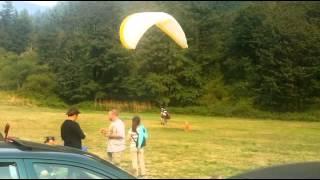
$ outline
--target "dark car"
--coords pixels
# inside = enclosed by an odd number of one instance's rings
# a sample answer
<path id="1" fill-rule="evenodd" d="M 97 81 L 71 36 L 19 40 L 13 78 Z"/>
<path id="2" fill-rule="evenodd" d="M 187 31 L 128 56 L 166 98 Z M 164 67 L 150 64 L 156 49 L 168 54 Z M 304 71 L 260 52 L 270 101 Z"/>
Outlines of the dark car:
<path id="1" fill-rule="evenodd" d="M 100 158 L 92 154 L 71 148 L 60 146 L 51 146 L 14 139 L 8 139 L 5 141 L 0 141 L 0 179 L 136 179 L 134 177 L 123 170 Z"/>
<path id="2" fill-rule="evenodd" d="M 270 167 L 263 168 L 249 172 L 238 175 L 231 178 L 229 179 L 319 179 L 320 177 L 320 162 L 303 162 L 301 163 L 288 164 L 282 165 L 278 165 Z"/>

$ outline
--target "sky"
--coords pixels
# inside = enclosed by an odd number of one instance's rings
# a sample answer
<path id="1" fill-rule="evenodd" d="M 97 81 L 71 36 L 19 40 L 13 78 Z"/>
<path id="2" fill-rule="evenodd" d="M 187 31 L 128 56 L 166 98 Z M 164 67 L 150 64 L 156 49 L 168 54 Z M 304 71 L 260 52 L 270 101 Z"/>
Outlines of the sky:
<path id="1" fill-rule="evenodd" d="M 39 5 L 49 7 L 51 7 L 57 4 L 58 1 L 24 1 L 26 2 Z"/>

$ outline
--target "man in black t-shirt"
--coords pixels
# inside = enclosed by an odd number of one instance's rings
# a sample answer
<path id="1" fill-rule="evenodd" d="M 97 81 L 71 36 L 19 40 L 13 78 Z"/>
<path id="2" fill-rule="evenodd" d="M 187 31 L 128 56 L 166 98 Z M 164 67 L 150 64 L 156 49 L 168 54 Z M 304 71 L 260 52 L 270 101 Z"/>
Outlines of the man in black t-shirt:
<path id="1" fill-rule="evenodd" d="M 75 121 L 78 119 L 78 115 L 80 114 L 79 110 L 77 108 L 71 107 L 67 113 L 68 118 L 64 122 L 61 127 L 61 136 L 64 142 L 64 146 L 73 147 L 73 148 L 82 149 L 82 140 L 85 139 L 85 135 L 80 127 L 80 125 Z"/>

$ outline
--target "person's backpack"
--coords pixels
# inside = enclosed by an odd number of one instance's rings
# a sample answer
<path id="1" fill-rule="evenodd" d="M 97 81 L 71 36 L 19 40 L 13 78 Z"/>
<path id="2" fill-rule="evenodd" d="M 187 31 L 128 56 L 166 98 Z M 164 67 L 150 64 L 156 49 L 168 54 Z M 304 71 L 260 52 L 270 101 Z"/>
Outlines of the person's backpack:
<path id="1" fill-rule="evenodd" d="M 148 138 L 148 133 L 147 129 L 143 126 L 141 127 L 142 129 L 141 131 L 143 132 L 138 133 L 138 140 L 136 142 L 136 146 L 138 149 L 139 145 L 139 141 L 141 138 L 142 144 L 141 142 L 141 147 L 139 148 L 142 148 L 146 146 L 146 142 Z"/>
<path id="2" fill-rule="evenodd" d="M 170 114 L 168 113 L 170 112 L 166 112 L 166 118 L 169 119 L 171 118 Z"/>

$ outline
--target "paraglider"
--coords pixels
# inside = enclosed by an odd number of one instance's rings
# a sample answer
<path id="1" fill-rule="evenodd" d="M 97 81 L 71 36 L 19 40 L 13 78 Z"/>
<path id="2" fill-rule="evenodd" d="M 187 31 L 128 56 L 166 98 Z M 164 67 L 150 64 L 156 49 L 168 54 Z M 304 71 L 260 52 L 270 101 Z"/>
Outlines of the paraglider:
<path id="1" fill-rule="evenodd" d="M 145 32 L 154 25 L 156 25 L 162 31 L 170 37 L 182 48 L 188 48 L 187 40 L 185 34 L 183 30 L 177 21 L 170 15 L 166 13 L 160 12 L 143 12 L 141 13 L 137 13 L 130 15 L 123 20 L 120 29 L 120 40 L 123 46 L 128 49 L 135 49 L 139 41 L 142 37 Z"/>

